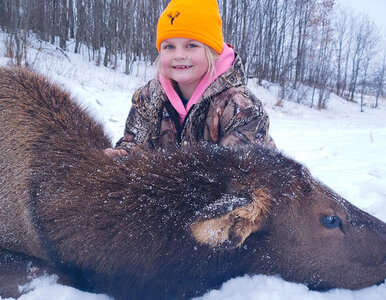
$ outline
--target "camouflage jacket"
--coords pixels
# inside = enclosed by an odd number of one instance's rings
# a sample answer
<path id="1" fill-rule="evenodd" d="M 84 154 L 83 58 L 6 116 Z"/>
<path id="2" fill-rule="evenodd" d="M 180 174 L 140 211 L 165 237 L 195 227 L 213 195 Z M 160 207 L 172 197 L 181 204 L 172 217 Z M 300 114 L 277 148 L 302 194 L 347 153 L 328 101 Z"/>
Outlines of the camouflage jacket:
<path id="1" fill-rule="evenodd" d="M 264 110 L 261 102 L 246 86 L 246 80 L 241 60 L 236 53 L 235 60 L 232 67 L 214 81 L 206 90 L 199 101 L 191 108 L 182 125 L 180 125 L 178 114 L 169 101 L 159 81 L 155 79 L 149 81 L 146 85 L 135 92 L 132 99 L 132 106 L 127 119 L 124 135 L 116 144 L 116 148 L 121 148 L 129 151 L 134 147 L 138 146 L 152 149 L 157 148 L 170 148 L 180 144 L 192 144 L 200 141 L 204 141 L 227 146 L 234 145 L 257 144 L 275 148 L 274 142 L 268 133 L 269 125 L 268 115 Z"/>

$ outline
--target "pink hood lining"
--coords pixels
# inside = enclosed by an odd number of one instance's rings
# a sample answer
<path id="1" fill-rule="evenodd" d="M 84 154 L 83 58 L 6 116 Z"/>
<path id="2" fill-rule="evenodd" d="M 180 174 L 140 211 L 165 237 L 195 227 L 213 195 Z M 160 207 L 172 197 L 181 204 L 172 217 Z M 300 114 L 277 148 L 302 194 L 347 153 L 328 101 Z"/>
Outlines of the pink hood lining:
<path id="1" fill-rule="evenodd" d="M 164 90 L 170 102 L 179 115 L 180 124 L 182 124 L 191 107 L 197 103 L 211 83 L 216 79 L 226 72 L 233 64 L 234 60 L 234 50 L 225 43 L 224 42 L 224 47 L 222 52 L 219 57 L 215 65 L 215 76 L 205 75 L 200 82 L 192 95 L 185 108 L 179 96 L 173 87 L 171 81 L 162 74 L 160 74 L 159 79 Z"/>

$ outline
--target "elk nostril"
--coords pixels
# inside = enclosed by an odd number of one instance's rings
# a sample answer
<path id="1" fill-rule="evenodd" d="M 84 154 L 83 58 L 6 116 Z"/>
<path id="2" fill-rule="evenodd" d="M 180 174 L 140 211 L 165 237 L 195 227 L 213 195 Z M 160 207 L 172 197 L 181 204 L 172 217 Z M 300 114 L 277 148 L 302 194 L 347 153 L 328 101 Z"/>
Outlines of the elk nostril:
<path id="1" fill-rule="evenodd" d="M 385 280 L 382 280 L 378 282 L 375 284 L 378 286 L 385 283 Z"/>

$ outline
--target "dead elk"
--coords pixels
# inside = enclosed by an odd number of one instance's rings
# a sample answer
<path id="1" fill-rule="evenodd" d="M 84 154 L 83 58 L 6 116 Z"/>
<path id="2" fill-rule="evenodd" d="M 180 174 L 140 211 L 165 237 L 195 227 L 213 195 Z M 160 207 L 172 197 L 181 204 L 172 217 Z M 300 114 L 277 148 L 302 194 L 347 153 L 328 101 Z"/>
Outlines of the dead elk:
<path id="1" fill-rule="evenodd" d="M 148 299 L 187 298 L 199 295 L 231 278 L 247 274 L 277 274 L 286 280 L 304 283 L 315 289 L 343 288 L 358 289 L 382 282 L 386 276 L 386 234 L 385 223 L 356 208 L 313 177 L 302 165 L 278 152 L 258 147 L 228 148 L 206 145 L 195 145 L 170 151 L 151 150 L 132 153 L 126 158 L 111 160 L 101 150 L 111 146 L 101 127 L 60 88 L 43 77 L 26 70 L 2 68 L 0 72 L 0 267 L 0 295 L 4 297 L 18 296 L 17 285 L 28 281 L 27 265 L 33 265 L 38 272 L 57 273 L 64 282 L 85 290 L 110 294 L 119 299 Z"/>

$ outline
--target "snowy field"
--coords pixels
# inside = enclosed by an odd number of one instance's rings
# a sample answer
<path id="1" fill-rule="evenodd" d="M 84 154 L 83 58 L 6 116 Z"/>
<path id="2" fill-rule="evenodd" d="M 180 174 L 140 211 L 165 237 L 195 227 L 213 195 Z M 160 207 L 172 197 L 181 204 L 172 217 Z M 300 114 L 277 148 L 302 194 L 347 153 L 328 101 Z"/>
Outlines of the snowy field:
<path id="1" fill-rule="evenodd" d="M 249 86 L 263 102 L 271 121 L 271 133 L 279 149 L 306 165 L 314 176 L 320 179 L 358 207 L 386 222 L 386 99 L 382 100 L 378 109 L 370 108 L 373 100 L 369 99 L 365 111 L 361 113 L 358 104 L 348 103 L 332 94 L 327 110 L 320 111 L 286 101 L 283 107 L 275 107 L 277 90 L 277 86 L 266 83 L 258 88 L 254 80 L 250 80 Z M 45 74 L 68 89 L 75 98 L 88 108 L 92 115 L 104 124 L 106 131 L 114 142 L 122 135 L 126 116 L 130 107 L 130 99 L 133 92 L 151 76 L 147 69 L 147 79 L 143 65 L 138 65 L 139 76 L 128 76 L 123 74 L 121 69 L 113 70 L 87 62 L 87 57 L 68 53 L 64 55 L 52 46 L 44 45 L 40 53 L 32 42 L 29 52 L 29 61 L 32 68 L 41 73 Z M 308 290 L 306 286 L 288 282 L 276 277 L 259 275 L 251 277 L 247 276 L 229 280 L 218 290 L 211 291 L 199 299 L 205 300 L 224 299 L 240 300 L 265 299 L 337 299 L 341 300 L 362 299 L 386 299 L 386 284 L 370 287 L 359 291 L 337 290 L 321 293 Z M 107 296 L 87 293 L 69 287 L 56 284 L 56 276 L 36 278 L 27 286 L 22 287 L 26 292 L 19 300 L 77 300 L 101 300 L 112 299 Z M 2 36 L 0 33 L 0 65 L 4 66 L 9 62 L 4 56 Z"/>

